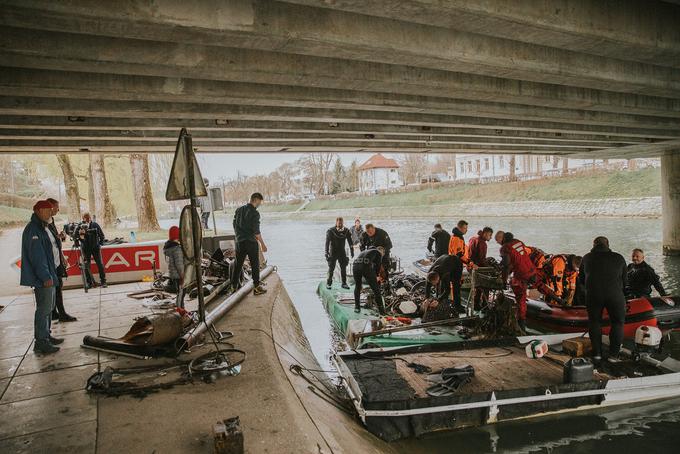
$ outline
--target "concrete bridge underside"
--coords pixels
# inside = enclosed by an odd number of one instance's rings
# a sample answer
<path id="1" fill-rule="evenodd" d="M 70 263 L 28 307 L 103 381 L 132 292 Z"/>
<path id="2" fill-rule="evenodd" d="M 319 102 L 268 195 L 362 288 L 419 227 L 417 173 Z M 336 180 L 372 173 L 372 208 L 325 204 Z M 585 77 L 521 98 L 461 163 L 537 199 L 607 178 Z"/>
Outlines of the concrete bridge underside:
<path id="1" fill-rule="evenodd" d="M 475 152 L 558 155 L 572 157 L 607 158 L 662 157 L 665 252 L 680 252 L 680 1 L 635 0 L 448 0 L 408 0 L 387 2 L 375 0 L 292 0 L 279 2 L 248 0 L 153 0 L 92 1 L 0 0 L 0 153 L 172 152 L 178 128 L 185 126 L 192 132 L 198 152 L 234 152 L 377 151 L 433 153 Z"/>

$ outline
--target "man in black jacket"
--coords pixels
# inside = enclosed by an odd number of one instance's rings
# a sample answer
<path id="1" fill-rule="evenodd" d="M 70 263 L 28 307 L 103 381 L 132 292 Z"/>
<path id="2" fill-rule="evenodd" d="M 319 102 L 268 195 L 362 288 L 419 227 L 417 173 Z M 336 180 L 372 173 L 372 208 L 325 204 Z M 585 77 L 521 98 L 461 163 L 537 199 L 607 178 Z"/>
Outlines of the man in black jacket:
<path id="1" fill-rule="evenodd" d="M 233 224 L 235 235 L 235 250 L 236 256 L 235 265 L 231 275 L 231 280 L 235 289 L 241 287 L 241 274 L 244 261 L 247 255 L 250 262 L 253 284 L 254 288 L 253 293 L 259 295 L 266 293 L 267 290 L 261 285 L 260 280 L 259 244 L 263 252 L 267 252 L 267 248 L 262 238 L 260 231 L 260 215 L 257 209 L 261 204 L 263 200 L 262 194 L 256 192 L 251 195 L 250 202 L 240 207 L 236 210 L 234 215 Z"/>
<path id="2" fill-rule="evenodd" d="M 623 339 L 623 332 L 625 320 L 626 302 L 624 291 L 627 284 L 627 272 L 625 259 L 619 254 L 610 250 L 608 238 L 604 237 L 598 237 L 594 240 L 592 250 L 584 256 L 579 272 L 579 281 L 584 285 L 586 293 L 585 297 L 589 321 L 589 334 L 593 351 L 593 358 L 596 363 L 601 361 L 602 349 L 602 332 L 601 327 L 603 312 L 607 308 L 611 328 L 609 336 L 609 360 L 616 363 Z"/>
<path id="3" fill-rule="evenodd" d="M 645 262 L 645 257 L 642 249 L 637 248 L 632 251 L 631 264 L 628 264 L 627 273 L 628 285 L 626 294 L 629 298 L 650 297 L 652 293 L 652 286 L 656 289 L 660 296 L 667 296 L 659 277 L 651 266 Z"/>
<path id="4" fill-rule="evenodd" d="M 67 263 L 62 251 L 62 242 L 65 238 L 65 233 L 59 232 L 55 224 L 54 216 L 58 214 L 60 210 L 59 202 L 55 199 L 49 198 L 46 200 L 52 204 L 52 217 L 47 226 L 51 232 L 58 248 L 60 265 L 56 268 L 58 279 L 57 285 L 55 285 L 56 296 L 55 303 L 55 307 L 52 312 L 52 320 L 58 320 L 61 322 L 70 322 L 77 321 L 77 318 L 66 313 L 63 301 L 62 286 L 63 288 L 63 279 L 67 279 Z"/>
<path id="5" fill-rule="evenodd" d="M 429 297 L 433 285 L 437 290 L 437 300 L 443 304 L 450 304 L 450 298 L 451 292 L 453 289 L 453 309 L 458 312 L 464 312 L 461 302 L 461 284 L 463 269 L 463 263 L 458 256 L 445 254 L 438 258 L 431 267 L 428 273 L 425 294 Z"/>
<path id="6" fill-rule="evenodd" d="M 369 247 L 358 254 L 353 263 L 353 276 L 355 283 L 354 295 L 355 303 L 355 312 L 359 313 L 361 309 L 360 306 L 360 299 L 362 288 L 362 282 L 365 279 L 373 292 L 375 302 L 380 314 L 384 316 L 385 312 L 379 285 L 378 286 L 377 277 L 380 271 L 384 250 L 382 247 L 375 248 Z"/>
<path id="7" fill-rule="evenodd" d="M 88 286 L 93 288 L 95 284 L 91 271 L 91 261 L 93 257 L 97 266 L 99 274 L 101 287 L 107 288 L 105 269 L 102 261 L 101 250 L 101 246 L 105 240 L 105 237 L 102 229 L 96 221 L 92 220 L 90 213 L 83 213 L 83 222 L 78 226 L 77 245 L 78 247 L 82 243 L 83 258 Z"/>
<path id="8" fill-rule="evenodd" d="M 344 222 L 342 217 L 337 217 L 335 226 L 328 229 L 326 234 L 325 249 L 325 257 L 328 263 L 327 288 L 331 290 L 333 277 L 337 261 L 339 262 L 342 282 L 342 288 L 349 289 L 346 280 L 347 275 L 346 268 L 349 262 L 345 247 L 345 242 L 348 245 L 351 257 L 354 258 L 354 253 L 352 241 L 352 236 L 350 230 L 344 227 Z"/>
<path id="9" fill-rule="evenodd" d="M 373 224 L 366 224 L 365 230 L 361 237 L 361 242 L 360 249 L 363 251 L 371 247 L 376 248 L 380 247 L 383 248 L 384 252 L 382 259 L 382 264 L 385 280 L 388 285 L 388 291 L 389 289 L 389 279 L 390 257 L 390 252 L 392 248 L 392 243 L 390 238 L 386 231 L 380 228 L 375 227 Z"/>
<path id="10" fill-rule="evenodd" d="M 443 229 L 441 224 L 438 223 L 434 225 L 434 230 L 431 234 L 428 240 L 427 247 L 428 252 L 433 253 L 435 259 L 447 254 L 451 235 Z M 434 246 L 434 251 L 433 248 L 433 244 Z"/>

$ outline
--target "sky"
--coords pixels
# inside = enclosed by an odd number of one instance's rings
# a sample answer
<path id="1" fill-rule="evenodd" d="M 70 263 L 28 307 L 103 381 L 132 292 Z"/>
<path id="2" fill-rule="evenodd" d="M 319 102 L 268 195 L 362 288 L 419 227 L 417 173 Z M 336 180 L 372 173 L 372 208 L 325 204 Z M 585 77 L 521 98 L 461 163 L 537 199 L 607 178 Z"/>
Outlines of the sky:
<path id="1" fill-rule="evenodd" d="M 207 153 L 201 154 L 200 151 L 197 155 L 202 175 L 212 181 L 218 181 L 222 176 L 229 179 L 236 177 L 239 171 L 243 174 L 250 176 L 258 174 L 268 174 L 285 162 L 293 162 L 303 155 L 300 153 L 267 153 L 219 154 Z M 339 155 L 344 165 L 349 165 L 355 158 L 360 165 L 372 155 L 368 153 L 343 153 Z M 385 155 L 395 157 L 388 154 Z"/>

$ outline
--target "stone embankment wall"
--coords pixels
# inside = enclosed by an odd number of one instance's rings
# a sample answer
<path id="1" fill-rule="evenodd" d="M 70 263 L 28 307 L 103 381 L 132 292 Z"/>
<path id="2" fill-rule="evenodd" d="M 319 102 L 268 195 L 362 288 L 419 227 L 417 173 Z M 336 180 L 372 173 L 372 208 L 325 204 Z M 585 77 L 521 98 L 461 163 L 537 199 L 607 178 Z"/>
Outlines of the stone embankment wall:
<path id="1" fill-rule="evenodd" d="M 278 213 L 266 213 L 265 216 L 271 219 L 277 218 L 298 219 L 325 219 L 340 216 L 347 218 L 368 216 L 386 219 L 393 218 L 454 217 L 565 217 L 644 217 L 653 218 L 661 216 L 661 197 L 643 197 L 636 198 L 589 199 L 575 200 L 537 201 L 493 202 L 480 203 L 464 202 L 457 204 L 397 207 L 347 208 L 340 209 Z"/>

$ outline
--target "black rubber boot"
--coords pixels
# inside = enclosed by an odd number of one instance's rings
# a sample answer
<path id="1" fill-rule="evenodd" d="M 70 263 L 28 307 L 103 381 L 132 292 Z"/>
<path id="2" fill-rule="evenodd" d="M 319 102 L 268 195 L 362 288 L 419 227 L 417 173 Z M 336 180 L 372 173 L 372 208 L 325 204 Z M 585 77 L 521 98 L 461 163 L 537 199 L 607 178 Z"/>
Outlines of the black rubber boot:
<path id="1" fill-rule="evenodd" d="M 355 306 L 354 311 L 356 313 L 360 313 L 361 311 L 361 310 L 360 306 Z"/>

